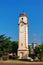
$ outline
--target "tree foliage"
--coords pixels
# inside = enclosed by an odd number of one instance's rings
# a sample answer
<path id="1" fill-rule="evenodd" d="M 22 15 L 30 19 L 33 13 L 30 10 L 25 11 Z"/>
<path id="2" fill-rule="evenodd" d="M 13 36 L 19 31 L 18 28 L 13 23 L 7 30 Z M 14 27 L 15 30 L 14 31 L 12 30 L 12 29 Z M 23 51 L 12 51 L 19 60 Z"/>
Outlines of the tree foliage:
<path id="1" fill-rule="evenodd" d="M 16 53 L 17 55 L 18 43 L 17 41 L 11 41 L 11 38 L 9 37 L 4 36 L 6 35 L 0 35 L 0 56 L 7 55 L 9 53 Z"/>
<path id="2" fill-rule="evenodd" d="M 41 44 L 36 46 L 34 50 L 35 53 L 40 60 L 43 59 L 43 43 Z"/>

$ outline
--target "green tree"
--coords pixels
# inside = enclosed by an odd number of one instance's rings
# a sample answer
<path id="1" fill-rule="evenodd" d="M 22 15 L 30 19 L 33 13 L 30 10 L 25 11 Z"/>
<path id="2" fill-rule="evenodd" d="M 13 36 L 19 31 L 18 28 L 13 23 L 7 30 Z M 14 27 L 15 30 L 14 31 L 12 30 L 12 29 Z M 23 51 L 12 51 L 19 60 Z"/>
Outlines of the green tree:
<path id="1" fill-rule="evenodd" d="M 40 53 L 40 49 L 37 45 L 34 50 L 34 51 L 36 55 Z"/>
<path id="2" fill-rule="evenodd" d="M 12 53 L 16 53 L 16 55 L 17 55 L 18 43 L 18 41 L 13 41 L 12 44 Z"/>
<path id="3" fill-rule="evenodd" d="M 0 55 L 3 54 L 3 43 L 5 39 L 5 36 L 4 35 L 0 35 Z"/>
<path id="4" fill-rule="evenodd" d="M 7 53 L 15 53 L 17 55 L 18 43 L 18 41 L 11 41 L 11 38 L 9 37 L 4 36 L 6 35 L 0 35 L 0 58 L 1 56 L 4 57 L 2 56 L 6 57 L 5 56 L 9 54 Z"/>
<path id="5" fill-rule="evenodd" d="M 9 47 L 11 47 L 11 42 L 10 37 L 6 37 L 5 35 L 0 35 L 0 52 L 2 55 L 6 54 L 11 50 L 9 49 L 13 49 Z"/>
<path id="6" fill-rule="evenodd" d="M 3 43 L 3 54 L 9 54 L 7 53 L 11 52 L 12 48 L 10 37 L 6 37 L 6 38 Z"/>
<path id="7" fill-rule="evenodd" d="M 39 44 L 41 45 L 37 45 L 34 50 L 35 53 L 40 60 L 40 62 L 43 57 L 43 44 Z"/>

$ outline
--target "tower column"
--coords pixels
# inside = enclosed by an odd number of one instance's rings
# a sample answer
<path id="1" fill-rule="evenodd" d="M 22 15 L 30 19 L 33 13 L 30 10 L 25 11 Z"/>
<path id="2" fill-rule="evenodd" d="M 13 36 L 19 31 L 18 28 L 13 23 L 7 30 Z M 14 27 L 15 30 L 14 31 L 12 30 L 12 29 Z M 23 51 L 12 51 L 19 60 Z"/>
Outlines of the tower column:
<path id="1" fill-rule="evenodd" d="M 21 13 L 19 17 L 19 38 L 18 49 L 18 53 L 19 59 L 27 59 L 29 53 L 28 46 L 28 28 L 27 17 L 25 13 Z"/>

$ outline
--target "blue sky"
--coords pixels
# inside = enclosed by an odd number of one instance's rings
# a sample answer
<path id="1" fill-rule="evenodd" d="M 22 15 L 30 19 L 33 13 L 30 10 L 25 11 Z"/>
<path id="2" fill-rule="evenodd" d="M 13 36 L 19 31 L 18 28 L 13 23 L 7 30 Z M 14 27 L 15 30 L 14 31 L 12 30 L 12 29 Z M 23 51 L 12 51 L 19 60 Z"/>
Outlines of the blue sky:
<path id="1" fill-rule="evenodd" d="M 29 43 L 32 43 L 33 37 L 35 33 L 36 38 L 36 42 L 39 43 L 41 42 L 41 35 L 42 37 L 42 42 L 43 40 L 43 0 L 0 0 L 0 34 L 6 34 L 4 35 L 9 36 L 13 39 L 11 40 L 18 40 L 18 26 L 19 14 L 24 11 L 27 15 L 28 17 L 28 21 L 29 25 L 28 30 L 29 30 L 28 35 L 29 39 Z"/>

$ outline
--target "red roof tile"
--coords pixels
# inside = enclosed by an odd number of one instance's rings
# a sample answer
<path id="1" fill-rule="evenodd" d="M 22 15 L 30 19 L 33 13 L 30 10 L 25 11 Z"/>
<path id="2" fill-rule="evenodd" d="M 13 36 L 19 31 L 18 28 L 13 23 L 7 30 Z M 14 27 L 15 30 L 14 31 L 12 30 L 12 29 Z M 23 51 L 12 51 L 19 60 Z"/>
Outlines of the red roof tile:
<path id="1" fill-rule="evenodd" d="M 21 13 L 19 17 L 26 16 L 26 17 L 28 16 L 24 13 Z"/>

